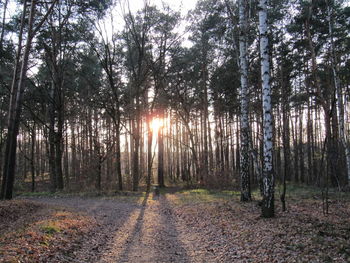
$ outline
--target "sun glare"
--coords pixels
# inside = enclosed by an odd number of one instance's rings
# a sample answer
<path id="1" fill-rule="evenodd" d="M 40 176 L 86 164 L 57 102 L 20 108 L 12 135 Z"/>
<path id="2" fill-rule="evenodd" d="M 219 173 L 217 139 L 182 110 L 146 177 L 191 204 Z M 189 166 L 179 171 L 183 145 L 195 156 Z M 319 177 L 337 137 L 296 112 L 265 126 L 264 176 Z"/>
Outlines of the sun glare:
<path id="1" fill-rule="evenodd" d="M 163 119 L 157 118 L 153 118 L 151 124 L 151 128 L 154 133 L 158 132 L 158 131 L 162 126 L 163 128 L 164 123 L 163 125 Z"/>

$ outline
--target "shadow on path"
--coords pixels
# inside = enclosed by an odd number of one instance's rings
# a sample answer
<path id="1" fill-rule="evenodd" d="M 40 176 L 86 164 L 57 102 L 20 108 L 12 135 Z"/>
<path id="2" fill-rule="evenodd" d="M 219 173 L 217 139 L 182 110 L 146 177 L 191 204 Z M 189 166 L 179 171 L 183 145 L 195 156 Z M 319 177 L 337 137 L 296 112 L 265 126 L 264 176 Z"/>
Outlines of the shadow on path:
<path id="1" fill-rule="evenodd" d="M 176 219 L 171 203 L 167 200 L 166 195 L 162 195 L 159 199 L 159 209 L 162 211 L 159 213 L 160 221 L 160 225 L 158 234 L 155 241 L 157 243 L 160 245 L 159 253 L 156 258 L 156 262 L 176 262 L 187 263 L 192 262 L 185 248 L 175 223 Z"/>
<path id="2" fill-rule="evenodd" d="M 147 203 L 149 196 L 149 192 L 147 192 L 142 203 L 141 208 L 139 215 L 136 220 L 136 224 L 134 227 L 132 232 L 130 233 L 125 241 L 124 246 L 125 246 L 119 256 L 118 260 L 115 261 L 118 262 L 129 262 L 129 257 L 131 250 L 135 244 L 135 242 L 137 242 L 140 240 L 135 240 L 137 236 L 141 233 L 143 224 L 144 224 L 144 216 L 147 205 Z M 143 252 L 147 254 L 147 251 Z"/>
<path id="3" fill-rule="evenodd" d="M 72 244 L 72 250 L 68 253 L 54 255 L 51 262 L 96 262 L 104 256 L 109 245 L 113 240 L 115 233 L 122 227 L 125 222 L 129 221 L 132 215 L 139 210 L 140 205 L 134 202 L 121 202 L 117 199 L 84 198 L 76 197 L 64 197 L 60 198 L 44 197 L 32 197 L 27 199 L 51 206 L 55 208 L 86 214 L 92 218 L 95 223 L 86 235 L 82 236 Z"/>

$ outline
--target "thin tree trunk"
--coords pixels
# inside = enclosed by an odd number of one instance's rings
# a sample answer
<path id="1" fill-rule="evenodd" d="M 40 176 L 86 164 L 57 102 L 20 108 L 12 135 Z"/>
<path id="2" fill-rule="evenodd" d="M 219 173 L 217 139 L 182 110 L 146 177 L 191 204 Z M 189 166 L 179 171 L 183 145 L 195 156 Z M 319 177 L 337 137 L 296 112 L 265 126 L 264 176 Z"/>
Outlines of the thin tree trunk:
<path id="1" fill-rule="evenodd" d="M 64 167 L 65 179 L 65 183 L 66 187 L 70 187 L 70 179 L 69 162 L 68 144 L 68 132 L 65 133 L 65 138 L 63 146 L 64 148 Z M 68 129 L 68 124 L 67 122 L 65 126 L 66 132 Z"/>
<path id="2" fill-rule="evenodd" d="M 133 150 L 132 174 L 133 180 L 133 188 L 132 186 L 133 191 L 138 191 L 139 179 L 139 160 L 140 140 L 140 135 L 141 137 L 140 130 L 140 115 L 139 102 L 137 97 L 136 99 L 136 110 L 135 115 L 136 113 L 136 119 L 132 120 Z"/>
<path id="3" fill-rule="evenodd" d="M 22 51 L 22 45 L 23 33 L 25 22 L 26 13 L 27 7 L 27 1 L 23 1 L 23 8 L 21 20 L 20 30 L 18 38 L 18 49 L 17 47 L 15 62 L 13 74 L 11 86 L 10 100 L 8 120 L 8 135 L 10 135 L 10 126 L 14 120 L 15 109 L 14 108 L 16 100 L 17 91 L 18 87 L 17 80 L 20 68 L 20 59 Z M 6 141 L 5 157 L 3 161 L 4 161 L 2 173 L 3 176 L 2 181 L 2 185 L 0 195 L 0 199 L 5 199 L 5 189 L 8 183 L 7 178 L 8 174 L 7 173 L 9 162 L 8 158 L 9 158 L 10 149 L 11 143 L 9 140 L 9 136 L 7 136 Z"/>
<path id="4" fill-rule="evenodd" d="M 152 150 L 153 134 L 151 126 L 151 117 L 149 117 L 148 120 L 147 124 L 148 130 L 147 150 L 147 178 L 146 182 L 147 192 L 151 191 L 150 190 L 152 174 L 152 165 L 153 161 L 152 154 Z"/>
<path id="5" fill-rule="evenodd" d="M 304 183 L 305 175 L 304 156 L 303 145 L 303 111 L 302 106 L 300 106 L 299 111 L 299 136 L 298 151 L 298 155 L 300 171 L 300 182 L 303 183 Z"/>
<path id="6" fill-rule="evenodd" d="M 57 180 L 57 187 L 60 191 L 64 188 L 63 171 L 62 167 L 63 147 L 63 107 L 60 102 L 61 107 L 58 110 L 58 114 L 57 131 L 55 135 L 55 164 Z M 60 101 L 63 98 L 59 98 Z M 58 95 L 61 97 L 61 94 Z"/>
<path id="7" fill-rule="evenodd" d="M 282 137 L 283 145 L 284 167 L 283 177 L 282 186 L 283 184 L 282 192 L 280 197 L 282 205 L 282 211 L 286 211 L 286 202 L 285 198 L 287 189 L 287 185 L 286 181 L 291 179 L 290 172 L 290 161 L 291 163 L 290 154 L 291 156 L 290 147 L 290 137 L 289 114 L 289 108 L 287 86 L 286 88 L 285 81 L 283 72 L 283 68 L 281 68 L 282 100 L 282 116 L 283 128 Z"/>
<path id="8" fill-rule="evenodd" d="M 314 170 L 313 165 L 314 167 L 313 150 L 314 152 L 313 134 L 313 129 L 312 120 L 311 113 L 312 115 L 311 109 L 310 100 L 308 100 L 307 119 L 307 140 L 308 148 L 307 146 L 308 165 L 308 178 L 307 183 L 309 184 L 313 182 L 314 182 L 314 173 L 313 175 Z"/>
<path id="9" fill-rule="evenodd" d="M 32 42 L 33 34 L 33 26 L 35 14 L 35 9 L 36 1 L 32 0 L 31 4 L 29 17 L 27 38 L 25 48 L 21 65 L 21 69 L 17 89 L 15 86 L 17 81 L 13 80 L 14 86 L 11 87 L 11 96 L 15 96 L 15 98 L 10 105 L 9 111 L 8 126 L 8 133 L 6 143 L 4 166 L 3 175 L 3 185 L 2 189 L 1 198 L 12 199 L 13 192 L 13 188 L 15 177 L 16 154 L 17 144 L 17 137 L 19 129 L 20 117 L 22 106 L 22 100 L 24 88 L 24 82 L 26 75 L 30 51 Z M 16 73 L 14 73 L 14 80 L 16 77 Z M 26 6 L 26 0 L 24 4 Z M 25 13 L 25 7 L 23 11 Z M 24 23 L 24 20 L 21 22 Z"/>
<path id="10" fill-rule="evenodd" d="M 116 130 L 116 170 L 118 182 L 118 190 L 121 191 L 123 190 L 123 181 L 121 167 L 121 151 L 120 134 L 120 129 L 119 125 L 117 125 Z M 120 121 L 119 119 L 118 124 Z"/>
<path id="11" fill-rule="evenodd" d="M 240 61 L 240 78 L 241 82 L 240 97 L 240 104 L 241 108 L 240 123 L 241 146 L 240 155 L 240 167 L 241 189 L 241 201 L 251 201 L 250 183 L 249 164 L 249 136 L 248 103 L 248 74 L 247 51 L 247 42 L 246 38 L 247 32 L 247 2 L 244 0 L 239 0 L 239 20 L 240 34 L 239 39 Z"/>
<path id="12" fill-rule="evenodd" d="M 57 172 L 55 158 L 56 153 L 55 148 L 56 144 L 55 143 L 56 136 L 55 135 L 55 116 L 54 109 L 53 107 L 54 103 L 51 103 L 49 107 L 48 115 L 49 115 L 49 129 L 48 133 L 49 147 L 49 157 L 50 177 L 50 188 L 51 192 L 55 192 L 57 188 Z M 52 83 L 51 82 L 50 99 L 53 100 L 54 96 L 54 84 Z"/>
<path id="13" fill-rule="evenodd" d="M 161 188 L 165 187 L 164 176 L 164 144 L 163 131 L 163 127 L 159 127 L 158 132 L 158 183 Z M 159 117 L 162 121 L 164 118 L 164 111 L 162 110 Z"/>
<path id="14" fill-rule="evenodd" d="M 34 162 L 35 154 L 36 134 L 36 130 L 35 123 L 32 128 L 31 135 L 31 149 L 30 158 L 31 176 L 31 191 L 34 192 L 35 190 L 35 166 Z"/>
<path id="15" fill-rule="evenodd" d="M 337 72 L 335 51 L 333 35 L 332 13 L 328 0 L 326 0 L 327 4 L 327 13 L 329 33 L 330 37 L 331 61 L 333 76 L 334 84 L 336 91 L 337 108 L 339 127 L 339 135 L 340 141 L 345 151 L 347 178 L 348 185 L 350 185 L 350 146 L 348 142 L 347 134 L 345 128 L 345 120 L 344 116 L 345 114 L 344 109 L 343 94 L 339 78 Z"/>
<path id="16" fill-rule="evenodd" d="M 73 179 L 74 177 L 75 182 L 77 182 L 77 173 L 76 169 L 77 165 L 77 158 L 76 141 L 75 129 L 75 125 L 74 121 L 72 121 L 70 126 L 71 130 L 71 151 L 72 155 L 71 160 L 71 174 Z"/>

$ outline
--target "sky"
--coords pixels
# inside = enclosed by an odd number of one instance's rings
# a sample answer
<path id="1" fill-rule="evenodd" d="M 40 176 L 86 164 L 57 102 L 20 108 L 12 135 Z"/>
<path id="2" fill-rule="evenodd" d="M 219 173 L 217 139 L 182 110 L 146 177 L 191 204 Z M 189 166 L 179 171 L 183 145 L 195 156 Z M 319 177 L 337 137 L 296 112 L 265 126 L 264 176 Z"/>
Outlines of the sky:
<path id="1" fill-rule="evenodd" d="M 146 1 L 151 5 L 155 5 L 161 8 L 165 4 L 169 6 L 172 9 L 176 11 L 180 11 L 183 17 L 187 15 L 188 11 L 194 9 L 197 1 L 198 0 L 117 0 L 117 10 L 113 11 L 114 28 L 121 31 L 124 25 L 124 21 L 122 17 L 122 6 L 126 7 L 126 3 L 129 1 L 130 9 L 133 12 L 135 12 L 143 7 L 145 2 Z M 16 11 L 21 10 L 22 7 L 16 4 L 17 1 L 13 0 L 9 0 L 8 9 L 7 19 L 10 19 L 11 14 L 14 14 Z M 108 34 L 113 32 L 112 26 L 110 24 L 110 19 L 105 18 L 105 25 L 102 27 L 106 27 Z M 178 28 L 178 31 L 184 31 L 186 26 L 185 24 L 181 24 Z"/>
<path id="2" fill-rule="evenodd" d="M 197 0 L 149 0 L 149 2 L 152 6 L 154 4 L 160 7 L 162 6 L 162 3 L 169 5 L 172 9 L 177 10 L 181 10 L 182 15 L 186 15 L 188 11 L 194 8 L 196 4 Z M 144 4 L 144 0 L 129 0 L 131 11 L 135 11 L 141 8 Z M 10 13 L 14 13 L 18 7 L 17 8 L 14 0 L 10 0 L 9 3 L 8 8 L 10 12 Z M 126 2 L 126 0 L 119 0 L 119 2 Z"/>
<path id="3" fill-rule="evenodd" d="M 129 1 L 129 5 L 130 11 L 134 13 L 144 7 L 145 1 L 146 0 L 117 0 L 117 4 L 115 8 L 111 12 L 111 14 L 107 14 L 103 20 L 97 23 L 101 31 L 103 31 L 104 38 L 109 39 L 111 38 L 111 33 L 117 31 L 123 30 L 124 26 L 123 12 L 126 13 L 128 12 L 128 7 L 127 3 Z M 198 0 L 148 0 L 148 5 L 155 5 L 161 9 L 164 4 L 168 6 L 175 11 L 181 11 L 182 17 L 185 17 L 189 11 L 194 9 Z M 184 37 L 183 45 L 189 47 L 193 44 L 187 40 L 188 34 L 184 33 L 187 25 L 185 19 L 176 27 L 178 28 L 174 30 Z"/>
<path id="4" fill-rule="evenodd" d="M 198 0 L 149 0 L 150 5 L 154 4 L 160 7 L 162 6 L 162 3 L 169 5 L 172 9 L 177 10 L 181 10 L 181 11 L 183 15 L 187 14 L 188 11 L 194 8 L 197 1 Z M 130 6 L 133 10 L 133 11 L 139 9 L 143 6 L 144 2 L 144 0 L 129 0 Z M 125 0 L 120 0 L 123 1 Z"/>

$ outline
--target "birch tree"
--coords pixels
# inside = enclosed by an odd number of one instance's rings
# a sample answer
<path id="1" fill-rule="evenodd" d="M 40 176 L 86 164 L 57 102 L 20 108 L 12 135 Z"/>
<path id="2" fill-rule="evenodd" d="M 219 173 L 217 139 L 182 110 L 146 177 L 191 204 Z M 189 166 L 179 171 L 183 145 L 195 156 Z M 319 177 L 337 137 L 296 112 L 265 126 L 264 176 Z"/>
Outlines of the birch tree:
<path id="1" fill-rule="evenodd" d="M 261 67 L 262 95 L 263 117 L 263 189 L 262 212 L 262 217 L 274 217 L 274 177 L 272 159 L 273 161 L 272 150 L 272 131 L 273 127 L 272 122 L 271 90 L 270 81 L 270 69 L 268 43 L 267 9 L 267 0 L 259 0 L 259 25 L 260 45 Z"/>
<path id="2" fill-rule="evenodd" d="M 240 96 L 240 105 L 241 109 L 240 116 L 240 134 L 241 140 L 240 163 L 241 191 L 241 201 L 251 201 L 250 185 L 249 164 L 249 134 L 248 111 L 248 74 L 247 51 L 247 40 L 246 36 L 247 32 L 247 2 L 243 0 L 239 0 L 239 25 L 240 31 L 239 40 L 240 62 L 240 79 L 241 83 Z"/>

